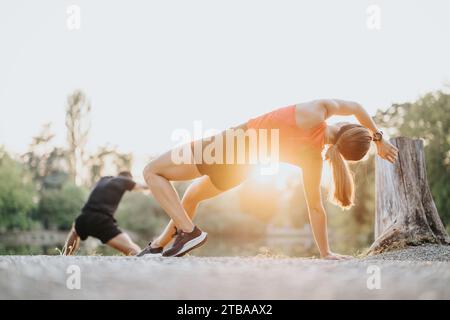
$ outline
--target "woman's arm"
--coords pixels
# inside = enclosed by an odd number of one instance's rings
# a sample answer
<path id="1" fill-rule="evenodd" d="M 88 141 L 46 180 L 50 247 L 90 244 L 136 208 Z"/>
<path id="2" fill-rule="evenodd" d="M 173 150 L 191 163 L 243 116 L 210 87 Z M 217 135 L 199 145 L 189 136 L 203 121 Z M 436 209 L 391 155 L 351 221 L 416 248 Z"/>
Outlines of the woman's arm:
<path id="1" fill-rule="evenodd" d="M 372 134 L 378 132 L 375 122 L 373 120 L 367 112 L 360 104 L 356 102 L 336 99 L 326 99 L 321 101 L 327 111 L 327 116 L 337 115 L 346 116 L 350 115 L 354 115 L 357 119 L 360 124 L 370 130 Z"/>
<path id="2" fill-rule="evenodd" d="M 372 118 L 364 108 L 357 102 L 334 99 L 328 100 L 320 100 L 321 104 L 326 108 L 327 114 L 328 117 L 334 115 L 354 115 L 357 119 L 360 124 L 366 128 L 371 131 L 372 135 L 379 131 L 375 123 Z M 375 143 L 377 147 L 377 152 L 379 156 L 393 163 L 396 161 L 398 154 L 398 149 L 386 140 L 382 138 L 380 141 L 376 141 Z"/>
<path id="3" fill-rule="evenodd" d="M 327 225 L 327 217 L 322 201 L 320 181 L 321 182 L 322 160 L 319 154 L 316 159 L 311 158 L 303 167 L 303 186 L 308 208 L 310 222 L 315 241 L 320 253 L 321 258 L 336 260 L 346 259 L 352 257 L 332 253 L 329 247 Z"/>

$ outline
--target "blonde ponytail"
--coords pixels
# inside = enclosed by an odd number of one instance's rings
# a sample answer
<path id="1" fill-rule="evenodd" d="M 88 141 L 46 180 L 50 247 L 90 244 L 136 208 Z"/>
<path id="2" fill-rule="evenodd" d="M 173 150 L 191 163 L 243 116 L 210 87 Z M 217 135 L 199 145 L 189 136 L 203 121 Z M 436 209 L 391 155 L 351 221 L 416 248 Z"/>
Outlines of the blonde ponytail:
<path id="1" fill-rule="evenodd" d="M 339 147 L 335 144 L 329 147 L 324 158 L 329 161 L 332 172 L 332 177 L 333 181 L 332 186 L 332 190 L 330 190 L 330 201 L 336 204 L 345 209 L 350 208 L 354 203 L 354 183 L 353 176 L 349 168 L 347 163 L 344 159 L 339 150 Z"/>

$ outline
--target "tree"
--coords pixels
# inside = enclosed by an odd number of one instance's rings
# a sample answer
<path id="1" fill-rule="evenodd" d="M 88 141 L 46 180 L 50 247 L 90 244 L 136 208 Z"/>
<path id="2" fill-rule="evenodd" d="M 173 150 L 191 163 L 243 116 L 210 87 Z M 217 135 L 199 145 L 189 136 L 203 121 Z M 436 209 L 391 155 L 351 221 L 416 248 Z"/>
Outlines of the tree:
<path id="1" fill-rule="evenodd" d="M 61 148 L 51 146 L 51 142 L 55 135 L 51 131 L 51 123 L 44 125 L 41 131 L 37 136 L 33 137 L 32 142 L 28 148 L 28 152 L 23 155 L 22 159 L 27 169 L 32 175 L 33 180 L 37 185 L 39 191 L 45 188 L 61 188 L 67 179 L 67 152 Z"/>
<path id="2" fill-rule="evenodd" d="M 66 116 L 67 140 L 68 146 L 69 174 L 72 182 L 78 185 L 82 184 L 82 173 L 85 163 L 85 148 L 90 128 L 89 116 L 91 109 L 91 105 L 85 94 L 80 90 L 76 90 L 67 97 Z"/>
<path id="3" fill-rule="evenodd" d="M 21 229 L 26 229 L 31 226 L 31 222 L 29 218 L 31 212 L 35 206 L 34 200 L 34 189 L 29 177 L 21 165 L 10 157 L 3 148 L 0 147 L 0 230 Z"/>
<path id="4" fill-rule="evenodd" d="M 89 181 L 90 185 L 94 184 L 104 173 L 105 164 L 105 160 L 110 153 L 112 152 L 110 148 L 103 146 L 105 147 L 100 147 L 96 153 L 91 155 L 88 160 L 87 163 L 88 168 L 89 166 Z"/>
<path id="5" fill-rule="evenodd" d="M 118 172 L 127 170 L 130 171 L 131 169 L 133 159 L 132 154 L 118 152 L 115 147 L 105 146 L 98 148 L 97 152 L 89 156 L 86 165 L 89 169 L 89 182 L 92 186 L 100 177 L 104 175 L 108 172 L 111 174 L 117 174 Z"/>
<path id="6" fill-rule="evenodd" d="M 450 95 L 440 91 L 427 94 L 416 101 L 411 103 L 395 104 L 385 111 L 378 111 L 375 118 L 376 122 L 380 124 L 386 131 L 392 135 L 400 135 L 415 138 L 420 138 L 424 140 L 426 167 L 430 188 L 438 211 L 446 225 L 450 222 L 450 177 Z"/>
<path id="7" fill-rule="evenodd" d="M 370 252 L 377 253 L 410 245 L 416 245 L 424 243 L 450 244 L 450 239 L 441 221 L 435 205 L 428 185 L 422 140 L 401 137 L 390 140 L 399 150 L 399 158 L 393 165 L 377 156 L 376 162 L 376 210 L 375 241 L 371 247 Z"/>

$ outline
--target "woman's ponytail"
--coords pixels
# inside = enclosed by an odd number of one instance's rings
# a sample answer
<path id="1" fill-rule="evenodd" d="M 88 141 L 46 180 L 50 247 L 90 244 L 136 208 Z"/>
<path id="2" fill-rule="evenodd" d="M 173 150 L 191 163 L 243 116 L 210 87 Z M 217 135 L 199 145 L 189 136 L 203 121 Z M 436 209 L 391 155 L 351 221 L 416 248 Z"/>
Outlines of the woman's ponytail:
<path id="1" fill-rule="evenodd" d="M 330 201 L 336 204 L 345 209 L 350 208 L 354 203 L 354 183 L 353 176 L 349 168 L 347 163 L 344 159 L 339 150 L 339 146 L 333 143 L 328 149 L 324 158 L 329 161 L 332 172 L 332 177 L 333 181 L 332 186 L 332 190 L 330 190 Z"/>

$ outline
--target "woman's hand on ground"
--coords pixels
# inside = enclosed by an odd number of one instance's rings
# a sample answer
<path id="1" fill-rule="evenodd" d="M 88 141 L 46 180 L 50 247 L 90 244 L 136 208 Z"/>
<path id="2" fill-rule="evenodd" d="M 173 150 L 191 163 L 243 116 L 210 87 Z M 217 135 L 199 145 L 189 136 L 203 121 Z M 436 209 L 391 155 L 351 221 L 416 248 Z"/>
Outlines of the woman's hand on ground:
<path id="1" fill-rule="evenodd" d="M 398 155 L 398 149 L 389 142 L 385 140 L 380 140 L 382 141 L 376 142 L 377 150 L 378 155 L 382 158 L 394 164 L 397 159 Z"/>
<path id="2" fill-rule="evenodd" d="M 355 257 L 347 255 L 343 255 L 331 252 L 321 257 L 322 259 L 329 260 L 347 260 L 352 259 Z"/>

